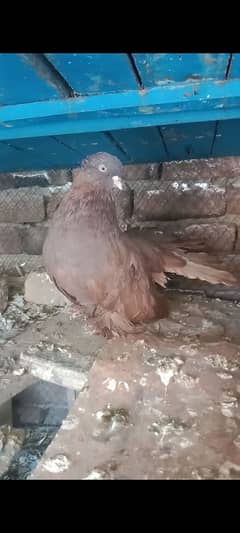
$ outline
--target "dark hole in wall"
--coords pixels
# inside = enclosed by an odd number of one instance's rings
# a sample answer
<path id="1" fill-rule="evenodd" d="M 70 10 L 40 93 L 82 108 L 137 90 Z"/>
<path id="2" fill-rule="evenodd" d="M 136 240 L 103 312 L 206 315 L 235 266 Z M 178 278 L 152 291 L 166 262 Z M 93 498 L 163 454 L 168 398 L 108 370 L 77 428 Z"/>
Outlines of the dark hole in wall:
<path id="1" fill-rule="evenodd" d="M 14 397 L 12 401 L 7 403 L 0 416 L 0 479 L 5 480 L 16 480 L 27 479 L 32 471 L 34 469 L 57 432 L 63 420 L 67 415 L 76 396 L 74 391 L 63 387 L 42 381 L 39 381 Z"/>

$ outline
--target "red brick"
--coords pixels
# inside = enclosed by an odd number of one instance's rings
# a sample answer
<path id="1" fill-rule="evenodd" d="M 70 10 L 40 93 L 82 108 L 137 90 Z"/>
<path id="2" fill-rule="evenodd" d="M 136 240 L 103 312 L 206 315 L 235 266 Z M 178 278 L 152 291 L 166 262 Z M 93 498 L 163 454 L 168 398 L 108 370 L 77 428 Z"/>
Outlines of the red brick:
<path id="1" fill-rule="evenodd" d="M 8 222 L 11 223 L 23 223 L 40 222 L 44 220 L 45 214 L 44 203 L 42 189 L 34 187 L 35 188 L 26 188 L 11 190 L 6 190 L 0 191 L 0 223 Z"/>
<path id="2" fill-rule="evenodd" d="M 240 157 L 228 157 L 224 158 L 214 158 L 193 160 L 175 161 L 163 163 L 162 179 L 181 179 L 185 180 L 192 179 L 202 179 L 210 180 L 219 177 L 226 177 L 228 178 L 240 176 Z"/>
<path id="3" fill-rule="evenodd" d="M 134 191 L 134 216 L 140 220 L 171 220 L 206 217 L 220 215 L 224 214 L 226 208 L 225 189 L 221 179 L 213 182 L 190 179 L 186 182 L 181 179 L 174 180 L 166 180 L 154 181 L 150 182 L 146 180 L 132 183 Z"/>

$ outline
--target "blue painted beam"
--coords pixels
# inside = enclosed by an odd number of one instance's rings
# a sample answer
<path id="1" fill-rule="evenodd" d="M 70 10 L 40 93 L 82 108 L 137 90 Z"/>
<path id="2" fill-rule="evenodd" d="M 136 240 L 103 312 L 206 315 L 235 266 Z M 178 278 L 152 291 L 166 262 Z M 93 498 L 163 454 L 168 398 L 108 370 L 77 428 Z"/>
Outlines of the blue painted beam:
<path id="1" fill-rule="evenodd" d="M 51 80 L 46 76 L 46 71 L 40 74 L 38 69 L 34 69 L 26 57 L 29 54 L 0 53 L 0 106 L 20 103 L 33 102 L 37 100 L 41 101 L 61 97 L 62 93 L 55 85 L 51 84 Z"/>
<path id="2" fill-rule="evenodd" d="M 156 87 L 146 90 L 132 90 L 119 93 L 105 94 L 75 98 L 6 106 L 0 107 L 0 140 L 42 136 L 103 131 L 110 131 L 124 128 L 149 127 L 149 126 L 212 121 L 217 120 L 236 119 L 240 118 L 240 80 L 228 80 L 185 84 L 177 84 L 160 88 Z"/>
<path id="3" fill-rule="evenodd" d="M 84 95 L 114 92 L 118 91 L 120 92 L 124 90 L 136 89 L 138 85 L 129 63 L 128 54 L 124 53 L 97 53 L 93 54 L 75 53 L 47 53 L 46 56 L 56 69 L 79 95 Z"/>
<path id="4" fill-rule="evenodd" d="M 197 81 L 205 79 L 220 79 L 224 80 L 230 56 L 228 53 L 185 53 L 181 54 L 177 53 L 134 53 L 134 58 L 142 80 L 144 87 L 148 87 L 154 85 L 161 86 L 167 83 Z"/>

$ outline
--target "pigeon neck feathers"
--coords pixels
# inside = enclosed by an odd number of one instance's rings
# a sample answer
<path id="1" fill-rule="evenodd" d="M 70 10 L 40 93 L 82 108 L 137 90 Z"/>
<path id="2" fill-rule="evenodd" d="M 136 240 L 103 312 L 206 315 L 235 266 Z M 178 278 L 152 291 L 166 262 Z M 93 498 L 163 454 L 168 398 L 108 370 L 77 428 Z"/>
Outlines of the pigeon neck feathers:
<path id="1" fill-rule="evenodd" d="M 81 223 L 82 220 L 89 220 L 90 225 L 98 227 L 107 231 L 120 231 L 117 218 L 115 203 L 112 194 L 112 190 L 108 182 L 91 172 L 91 173 L 77 169 L 74 174 L 72 187 L 70 191 L 63 200 L 58 209 L 58 217 Z"/>

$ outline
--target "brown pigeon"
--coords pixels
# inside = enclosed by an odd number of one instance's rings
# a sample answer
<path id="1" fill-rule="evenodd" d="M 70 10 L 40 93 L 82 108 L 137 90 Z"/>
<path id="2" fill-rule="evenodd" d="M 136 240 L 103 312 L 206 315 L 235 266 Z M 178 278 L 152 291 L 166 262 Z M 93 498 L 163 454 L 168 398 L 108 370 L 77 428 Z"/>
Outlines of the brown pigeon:
<path id="1" fill-rule="evenodd" d="M 123 166 L 117 157 L 104 153 L 99 153 L 84 160 L 80 168 L 73 170 L 73 183 L 70 191 L 66 194 L 54 215 L 43 249 L 44 262 L 49 275 L 57 287 L 69 300 L 77 305 L 89 308 L 97 318 L 97 324 L 104 335 L 133 333 L 141 330 L 142 323 L 158 319 L 167 315 L 167 301 L 157 286 L 165 287 L 167 283 L 167 273 L 173 273 L 192 279 L 198 278 L 213 284 L 233 285 L 236 281 L 232 274 L 189 260 L 182 249 L 178 249 L 172 244 L 161 244 L 153 239 L 144 239 L 141 235 L 133 236 L 121 231 L 118 224 L 113 196 L 113 187 L 123 188 Z"/>

